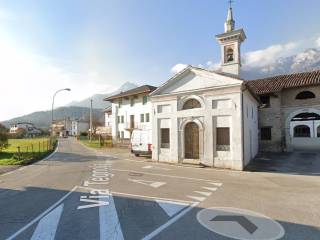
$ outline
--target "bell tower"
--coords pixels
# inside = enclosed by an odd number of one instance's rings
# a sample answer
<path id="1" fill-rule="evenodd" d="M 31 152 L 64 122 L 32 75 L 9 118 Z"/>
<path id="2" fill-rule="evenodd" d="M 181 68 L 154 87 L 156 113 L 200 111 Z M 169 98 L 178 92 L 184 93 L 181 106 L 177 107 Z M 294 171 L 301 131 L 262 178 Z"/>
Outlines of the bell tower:
<path id="1" fill-rule="evenodd" d="M 240 51 L 241 43 L 247 38 L 243 29 L 235 29 L 235 22 L 233 18 L 232 0 L 230 0 L 229 3 L 230 5 L 228 10 L 227 19 L 224 25 L 225 32 L 216 36 L 216 38 L 219 43 L 221 47 L 221 67 L 223 72 L 238 76 L 240 75 L 241 61 L 241 56 Z"/>

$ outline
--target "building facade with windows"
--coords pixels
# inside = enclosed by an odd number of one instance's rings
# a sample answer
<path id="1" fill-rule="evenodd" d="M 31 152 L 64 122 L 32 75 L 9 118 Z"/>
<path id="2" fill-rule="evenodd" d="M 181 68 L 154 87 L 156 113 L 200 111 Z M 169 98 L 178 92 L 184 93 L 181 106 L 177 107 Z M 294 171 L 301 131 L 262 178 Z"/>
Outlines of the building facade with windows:
<path id="1" fill-rule="evenodd" d="M 298 73 L 276 76 L 252 81 L 248 81 L 248 84 L 255 93 L 260 98 L 262 106 L 259 109 L 259 123 L 260 135 L 259 139 L 260 151 L 273 151 L 277 152 L 284 151 L 307 150 L 320 151 L 320 71 L 314 71 L 310 72 Z"/>
<path id="2" fill-rule="evenodd" d="M 106 101 L 110 101 L 112 104 L 112 114 L 111 121 L 113 142 L 117 142 L 130 139 L 133 129 L 150 130 L 151 128 L 151 103 L 149 95 L 152 92 L 157 88 L 149 85 L 144 85 L 109 97 L 104 99 Z"/>

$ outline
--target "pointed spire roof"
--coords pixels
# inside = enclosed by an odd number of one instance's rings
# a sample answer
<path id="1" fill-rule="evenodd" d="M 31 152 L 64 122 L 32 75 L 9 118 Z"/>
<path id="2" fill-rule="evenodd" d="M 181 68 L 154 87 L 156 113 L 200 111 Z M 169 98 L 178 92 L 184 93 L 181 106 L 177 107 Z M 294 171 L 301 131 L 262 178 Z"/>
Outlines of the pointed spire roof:
<path id="1" fill-rule="evenodd" d="M 227 15 L 227 19 L 225 23 L 225 31 L 226 33 L 229 32 L 233 31 L 235 28 L 235 22 L 233 18 L 233 13 L 232 4 L 231 6 L 232 2 L 231 0 L 228 2 L 230 3 L 230 7 L 229 7 Z"/>

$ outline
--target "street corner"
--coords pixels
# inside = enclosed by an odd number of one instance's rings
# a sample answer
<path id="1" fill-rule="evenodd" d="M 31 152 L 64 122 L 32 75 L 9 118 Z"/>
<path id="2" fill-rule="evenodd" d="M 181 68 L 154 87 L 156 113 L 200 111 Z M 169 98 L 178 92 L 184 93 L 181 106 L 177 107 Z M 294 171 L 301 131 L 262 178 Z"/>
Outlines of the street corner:
<path id="1" fill-rule="evenodd" d="M 242 240 L 276 240 L 281 238 L 284 236 L 285 232 L 284 228 L 276 221 L 262 214 L 244 209 L 233 208 L 227 207 L 213 207 L 211 208 L 203 209 L 197 213 L 197 219 L 202 226 L 215 233 L 228 237 L 235 239 Z"/>

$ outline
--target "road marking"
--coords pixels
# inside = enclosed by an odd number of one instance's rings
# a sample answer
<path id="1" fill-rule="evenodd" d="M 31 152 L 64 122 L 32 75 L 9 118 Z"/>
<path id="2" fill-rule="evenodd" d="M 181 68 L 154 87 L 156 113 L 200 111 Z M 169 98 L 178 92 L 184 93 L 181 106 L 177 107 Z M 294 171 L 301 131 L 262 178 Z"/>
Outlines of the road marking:
<path id="1" fill-rule="evenodd" d="M 152 239 L 165 229 L 182 217 L 190 211 L 200 203 L 198 202 L 193 203 L 193 204 L 182 211 L 174 217 L 169 220 L 169 221 L 162 225 L 151 233 L 144 237 L 142 240 L 148 240 Z"/>
<path id="2" fill-rule="evenodd" d="M 156 166 L 148 165 L 141 168 L 146 169 L 151 169 L 166 170 L 173 170 L 171 169 L 165 168 Z"/>
<path id="3" fill-rule="evenodd" d="M 169 217 L 171 217 L 182 210 L 183 209 L 190 205 L 189 204 L 178 202 L 171 201 L 167 201 L 156 199 L 158 200 L 155 200 L 160 207 L 164 210 Z"/>
<path id="4" fill-rule="evenodd" d="M 99 213 L 100 233 L 100 240 L 110 240 L 108 239 L 117 240 L 122 240 L 124 239 L 119 219 L 117 213 L 112 195 L 110 193 L 109 198 L 109 205 L 101 206 L 99 208 Z"/>
<path id="5" fill-rule="evenodd" d="M 56 208 L 40 220 L 31 238 L 31 240 L 54 240 L 59 221 L 63 210 L 64 204 L 61 204 Z"/>
<path id="6" fill-rule="evenodd" d="M 273 240 L 282 239 L 285 233 L 284 228 L 276 221 L 270 218 L 259 213 L 244 209 L 240 209 L 228 207 L 211 207 L 213 208 L 203 209 L 197 213 L 197 219 L 201 225 L 205 227 L 209 230 L 216 233 L 229 238 L 241 240 L 257 240 L 255 239 Z"/>
<path id="7" fill-rule="evenodd" d="M 149 186 L 154 188 L 158 188 L 166 184 L 166 182 L 160 182 L 152 181 L 144 180 L 140 180 L 128 178 L 129 181 L 133 182 L 138 183 Z"/>
<path id="8" fill-rule="evenodd" d="M 81 202 L 91 203 L 92 204 L 82 205 L 77 207 L 78 210 L 90 208 L 104 206 L 109 205 L 109 202 L 107 201 L 98 200 L 82 198 L 81 196 L 80 201 Z M 89 197 L 92 198 L 92 197 L 93 196 Z"/>
<path id="9" fill-rule="evenodd" d="M 207 198 L 204 197 L 192 196 L 188 195 L 187 197 L 195 200 L 198 201 L 202 202 L 203 201 Z"/>
<path id="10" fill-rule="evenodd" d="M 209 183 L 209 184 L 214 185 L 220 187 L 222 186 L 222 183 L 210 182 Z"/>
<path id="11" fill-rule="evenodd" d="M 141 172 L 135 171 L 137 173 L 148 175 L 158 176 L 165 177 L 175 178 L 180 179 L 195 180 L 199 181 L 212 182 L 212 180 L 208 179 L 194 178 L 181 176 L 169 175 L 165 174 L 161 174 L 145 172 Z M 132 170 L 118 169 L 114 169 L 113 167 L 112 171 L 125 172 L 132 172 Z"/>
<path id="12" fill-rule="evenodd" d="M 217 189 L 218 188 L 205 187 L 201 187 L 204 189 L 211 191 L 216 191 Z"/>
<path id="13" fill-rule="evenodd" d="M 198 191 L 194 191 L 194 192 L 207 197 L 211 195 L 212 193 L 213 192 L 208 192 Z"/>
<path id="14" fill-rule="evenodd" d="M 52 205 L 46 210 L 39 215 L 30 222 L 23 227 L 12 235 L 5 240 L 11 240 L 18 236 L 20 234 L 32 225 L 43 217 L 51 211 L 63 201 L 72 193 L 76 190 L 77 186 L 76 186 L 72 189 L 55 203 Z"/>
<path id="15" fill-rule="evenodd" d="M 143 195 L 131 194 L 129 193 L 115 192 L 113 190 L 112 194 L 115 195 L 132 196 L 130 197 L 144 198 L 156 200 L 170 201 L 179 202 L 188 203 L 192 204 L 196 202 L 192 201 L 176 199 L 165 198 L 157 197 Z"/>

